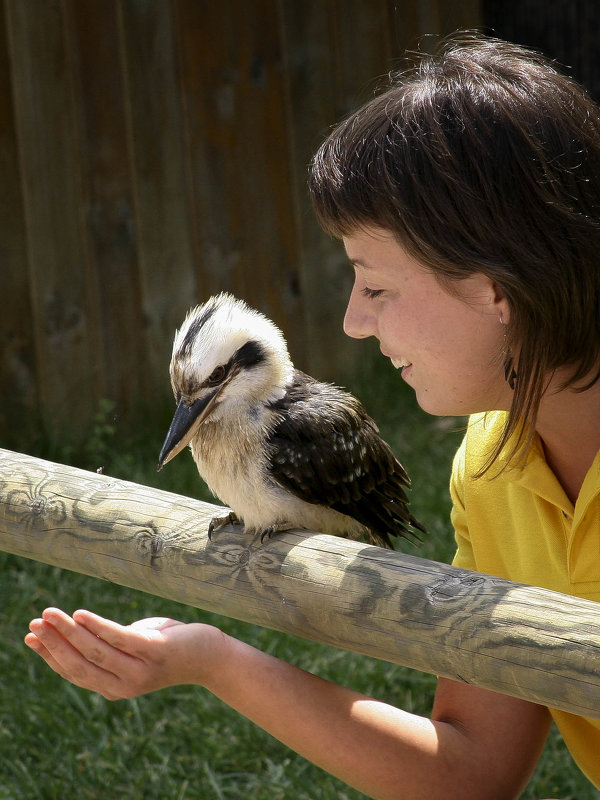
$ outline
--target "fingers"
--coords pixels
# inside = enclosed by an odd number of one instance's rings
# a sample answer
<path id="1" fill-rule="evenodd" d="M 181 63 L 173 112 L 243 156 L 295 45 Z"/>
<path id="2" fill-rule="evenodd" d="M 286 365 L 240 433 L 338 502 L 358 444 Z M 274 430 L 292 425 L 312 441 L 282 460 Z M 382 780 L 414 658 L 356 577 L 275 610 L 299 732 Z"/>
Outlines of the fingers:
<path id="1" fill-rule="evenodd" d="M 112 690 L 110 682 L 115 677 L 89 663 L 86 659 L 66 642 L 60 639 L 55 629 L 42 619 L 36 619 L 30 625 L 31 631 L 25 638 L 26 645 L 39 655 L 48 665 L 52 669 L 63 678 L 80 687 L 98 692 L 108 699 L 112 700 L 119 698 L 119 693 Z"/>
<path id="2" fill-rule="evenodd" d="M 122 650 L 119 645 L 126 644 L 123 627 L 88 612 L 76 612 L 72 618 L 58 609 L 51 608 L 44 611 L 41 619 L 32 620 L 29 633 L 25 638 L 25 643 L 43 658 L 49 666 L 61 676 L 77 685 L 100 693 L 109 699 L 130 696 L 124 677 L 135 675 L 138 659 Z"/>
<path id="3" fill-rule="evenodd" d="M 113 647 L 127 654 L 131 647 L 131 637 L 127 636 L 128 628 L 91 612 L 86 610 L 78 610 L 73 613 L 72 621 L 75 622 L 79 630 L 83 629 L 94 636 Z M 68 621 L 71 619 L 65 614 L 60 613 Z M 46 610 L 51 613 L 54 609 Z"/>
<path id="4" fill-rule="evenodd" d="M 43 658 L 50 667 L 62 677 L 68 680 L 72 680 L 71 675 L 67 673 L 60 663 L 54 657 L 51 652 L 44 644 L 42 640 L 46 636 L 39 637 L 34 631 L 39 629 L 39 626 L 44 625 L 43 620 L 33 620 L 30 626 L 33 631 L 26 635 L 24 640 L 27 646 Z"/>

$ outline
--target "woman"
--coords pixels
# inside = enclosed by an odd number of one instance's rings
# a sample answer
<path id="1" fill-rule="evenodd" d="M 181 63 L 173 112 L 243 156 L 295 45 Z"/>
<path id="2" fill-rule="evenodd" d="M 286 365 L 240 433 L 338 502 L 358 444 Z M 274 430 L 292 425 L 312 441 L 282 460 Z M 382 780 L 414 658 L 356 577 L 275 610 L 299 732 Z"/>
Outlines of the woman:
<path id="1" fill-rule="evenodd" d="M 597 498 L 600 493 L 600 276 L 600 112 L 581 88 L 559 73 L 543 57 L 510 44 L 473 35 L 452 39 L 333 131 L 314 158 L 309 184 L 317 215 L 325 230 L 342 239 L 356 276 L 345 319 L 345 332 L 354 337 L 373 336 L 429 414 L 473 415 L 452 474 L 453 518 L 457 541 L 456 565 L 596 600 L 600 599 L 600 529 Z M 591 780 L 600 786 L 600 723 L 440 678 L 430 719 L 422 718 L 327 682 L 247 646 L 211 626 L 147 619 L 126 628 L 82 610 L 70 616 L 51 608 L 32 623 L 25 642 L 64 678 L 116 700 L 180 683 L 200 684 L 300 753 L 370 796 L 381 798 L 517 798 L 533 772 L 554 717 L 578 763 Z"/>

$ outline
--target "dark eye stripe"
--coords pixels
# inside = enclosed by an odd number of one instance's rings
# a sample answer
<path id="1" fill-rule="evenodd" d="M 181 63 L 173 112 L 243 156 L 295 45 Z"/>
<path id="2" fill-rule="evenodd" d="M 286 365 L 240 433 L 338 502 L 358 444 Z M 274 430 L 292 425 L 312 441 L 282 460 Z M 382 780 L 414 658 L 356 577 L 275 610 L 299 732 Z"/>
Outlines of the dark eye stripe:
<path id="1" fill-rule="evenodd" d="M 266 355 L 262 346 L 258 341 L 250 340 L 240 348 L 238 350 L 231 359 L 242 368 L 251 368 L 265 361 Z"/>

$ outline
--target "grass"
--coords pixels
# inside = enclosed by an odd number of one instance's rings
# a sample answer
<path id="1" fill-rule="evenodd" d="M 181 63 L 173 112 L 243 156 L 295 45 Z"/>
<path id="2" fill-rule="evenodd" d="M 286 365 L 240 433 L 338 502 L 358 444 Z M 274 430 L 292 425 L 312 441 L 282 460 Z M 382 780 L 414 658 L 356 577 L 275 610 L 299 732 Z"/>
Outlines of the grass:
<path id="1" fill-rule="evenodd" d="M 21 643 L 29 620 L 50 604 L 70 611 L 81 606 L 126 623 L 145 616 L 164 615 L 188 621 L 212 621 L 231 634 L 317 674 L 420 714 L 429 713 L 436 680 L 431 676 L 224 618 L 105 582 L 1 553 L 0 668 L 3 680 L 0 714 L 0 800 L 106 799 L 151 800 L 246 798 L 257 800 L 358 800 L 364 796 L 304 760 L 198 687 L 176 687 L 133 700 L 112 702 L 63 682 Z M 419 411 L 410 392 L 390 370 L 369 375 L 353 389 L 360 395 L 413 478 L 413 511 L 429 527 L 430 535 L 418 550 L 405 543 L 404 550 L 437 560 L 450 560 L 453 549 L 447 485 L 452 456 L 461 437 L 462 420 L 434 419 Z M 94 470 L 101 465 L 107 474 L 205 498 L 190 457 L 184 453 L 158 475 L 154 465 L 169 418 L 154 418 L 138 438 L 120 430 L 110 403 L 101 408 L 85 447 L 52 440 L 48 435 L 13 448 Z M 593 800 L 600 797 L 575 768 L 558 735 L 553 731 L 534 777 L 522 798 L 560 797 L 564 800 Z"/>

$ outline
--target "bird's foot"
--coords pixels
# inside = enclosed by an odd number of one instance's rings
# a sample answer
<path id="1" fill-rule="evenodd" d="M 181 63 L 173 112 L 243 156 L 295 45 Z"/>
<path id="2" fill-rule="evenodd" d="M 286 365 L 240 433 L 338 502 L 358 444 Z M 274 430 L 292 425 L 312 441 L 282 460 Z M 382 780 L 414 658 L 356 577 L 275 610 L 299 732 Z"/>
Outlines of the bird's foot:
<path id="1" fill-rule="evenodd" d="M 268 538 L 269 539 L 277 533 L 292 529 L 292 525 L 288 523 L 276 523 L 264 529 L 261 533 L 260 539 L 261 543 L 264 543 L 264 540 Z"/>
<path id="2" fill-rule="evenodd" d="M 232 525 L 241 524 L 241 521 L 233 511 L 232 511 L 225 515 L 213 518 L 210 522 L 208 528 L 208 539 L 211 540 L 214 532 L 228 524 Z"/>

